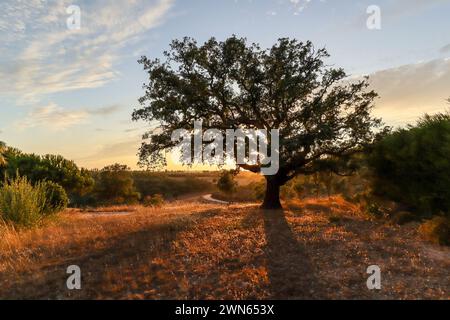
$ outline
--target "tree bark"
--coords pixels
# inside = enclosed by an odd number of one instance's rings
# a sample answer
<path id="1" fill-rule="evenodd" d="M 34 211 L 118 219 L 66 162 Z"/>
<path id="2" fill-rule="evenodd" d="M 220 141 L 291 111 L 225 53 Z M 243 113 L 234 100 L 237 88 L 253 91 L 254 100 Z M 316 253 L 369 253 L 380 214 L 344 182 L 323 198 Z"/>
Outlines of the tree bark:
<path id="1" fill-rule="evenodd" d="M 280 200 L 280 188 L 281 186 L 279 182 L 274 179 L 266 179 L 267 184 L 266 187 L 266 191 L 264 201 L 261 207 L 262 209 L 266 209 L 275 210 L 282 209 L 282 206 Z"/>

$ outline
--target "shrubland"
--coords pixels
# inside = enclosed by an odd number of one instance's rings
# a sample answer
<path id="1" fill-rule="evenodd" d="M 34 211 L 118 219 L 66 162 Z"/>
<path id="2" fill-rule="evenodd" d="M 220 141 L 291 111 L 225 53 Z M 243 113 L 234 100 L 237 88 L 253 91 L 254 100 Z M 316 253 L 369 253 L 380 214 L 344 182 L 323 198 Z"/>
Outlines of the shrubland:
<path id="1" fill-rule="evenodd" d="M 416 221 L 422 223 L 421 232 L 425 238 L 443 244 L 448 243 L 448 231 L 450 207 L 450 116 L 447 112 L 434 115 L 425 115 L 415 124 L 386 133 L 362 153 L 353 156 L 351 160 L 355 170 L 349 175 L 339 175 L 329 170 L 321 170 L 308 175 L 300 175 L 292 179 L 281 188 L 280 196 L 283 201 L 339 196 L 360 206 L 361 211 L 374 219 L 386 219 L 398 225 Z M 74 162 L 55 155 L 40 156 L 23 152 L 0 143 L 1 149 L 0 168 L 3 184 L 2 190 L 4 219 L 26 225 L 39 222 L 45 210 L 50 215 L 64 209 L 68 204 L 73 207 L 90 207 L 129 204 L 142 204 L 146 206 L 161 206 L 165 200 L 175 200 L 187 195 L 213 193 L 213 198 L 233 202 L 256 202 L 265 198 L 266 180 L 255 174 L 234 171 L 208 172 L 169 172 L 133 171 L 124 165 L 116 164 L 97 170 L 79 169 Z M 40 196 L 46 199 L 43 206 Z"/>
<path id="2" fill-rule="evenodd" d="M 19 176 L 15 178 L 7 181 L 0 188 L 0 219 L 5 223 L 20 228 L 27 228 L 40 225 L 48 218 L 65 209 L 67 205 L 67 195 L 62 187 L 52 182 L 39 182 L 33 185 L 27 178 Z"/>

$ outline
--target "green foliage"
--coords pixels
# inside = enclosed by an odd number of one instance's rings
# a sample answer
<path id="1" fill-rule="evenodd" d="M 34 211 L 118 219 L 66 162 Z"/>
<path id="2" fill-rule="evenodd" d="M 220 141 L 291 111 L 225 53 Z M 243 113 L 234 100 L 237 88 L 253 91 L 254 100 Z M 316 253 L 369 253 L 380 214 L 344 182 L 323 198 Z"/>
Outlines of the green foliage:
<path id="1" fill-rule="evenodd" d="M 373 189 L 375 194 L 404 204 L 421 215 L 428 216 L 441 212 L 450 212 L 450 114 L 439 114 L 435 116 L 426 116 L 415 126 L 410 126 L 406 129 L 400 129 L 383 139 L 375 145 L 369 159 L 370 166 L 373 171 Z"/>
<path id="2" fill-rule="evenodd" d="M 33 154 L 27 154 L 13 148 L 8 148 L 3 154 L 7 161 L 6 167 L 0 168 L 1 176 L 14 177 L 18 174 L 27 177 L 30 182 L 35 184 L 41 181 L 51 181 L 58 184 L 64 188 L 67 193 L 72 197 L 85 194 L 92 189 L 94 182 L 88 171 L 84 169 L 79 169 L 75 163 L 66 159 L 58 155 L 49 155 L 41 156 Z"/>
<path id="3" fill-rule="evenodd" d="M 145 197 L 143 202 L 144 206 L 157 207 L 161 207 L 164 203 L 164 197 L 160 194 L 156 194 L 152 196 L 147 196 Z"/>
<path id="4" fill-rule="evenodd" d="M 439 216 L 425 222 L 420 226 L 419 231 L 424 237 L 433 242 L 437 244 L 444 245 L 450 245 L 450 217 L 445 217 Z"/>
<path id="5" fill-rule="evenodd" d="M 67 208 L 69 200 L 65 191 L 63 187 L 56 183 L 50 181 L 42 182 L 42 186 L 45 191 L 45 207 L 44 207 L 46 215 L 52 215 L 62 211 Z"/>
<path id="6" fill-rule="evenodd" d="M 149 132 L 144 136 L 152 141 L 143 143 L 140 152 L 141 163 L 151 167 L 166 165 L 165 151 L 173 149 L 172 132 L 177 129 L 193 130 L 193 120 L 202 119 L 204 131 L 212 128 L 222 130 L 239 128 L 280 129 L 280 170 L 266 185 L 273 192 L 299 174 L 311 174 L 322 170 L 348 171 L 344 161 L 340 161 L 361 150 L 377 137 L 377 129 L 381 127 L 381 120 L 371 116 L 372 103 L 378 94 L 369 90 L 367 78 L 360 81 L 348 81 L 346 73 L 341 69 L 328 67 L 324 62 L 329 56 L 325 49 L 315 49 L 311 42 L 300 42 L 294 39 L 281 38 L 271 48 L 263 49 L 257 44 L 249 44 L 246 39 L 233 36 L 222 42 L 212 38 L 200 46 L 194 39 L 188 38 L 173 41 L 168 51 L 164 53 L 164 60 L 143 58 L 139 61 L 148 75 L 148 83 L 144 85 L 145 95 L 139 99 L 141 107 L 133 112 L 133 120 L 159 121 L 161 130 Z M 261 172 L 261 164 L 240 166 L 255 173 Z M 269 198 L 272 203 L 265 202 L 265 207 L 279 206 L 278 195 Z"/>
<path id="7" fill-rule="evenodd" d="M 99 171 L 96 170 L 89 172 L 95 182 L 95 187 L 93 191 L 82 196 L 72 197 L 71 204 L 77 207 L 82 207 L 115 204 L 134 204 L 141 198 L 144 205 L 147 199 L 151 199 L 153 195 L 160 194 L 165 199 L 175 199 L 180 196 L 184 195 L 210 191 L 215 186 L 210 182 L 218 173 L 204 173 L 168 172 L 130 171 L 126 166 L 114 165 Z"/>
<path id="8" fill-rule="evenodd" d="M 192 174 L 152 172 L 146 171 L 134 171 L 132 175 L 135 187 L 142 197 L 151 196 L 155 194 L 161 194 L 167 199 L 172 198 L 176 198 L 183 195 L 204 192 L 211 190 L 213 186 L 211 182 L 212 178 L 208 175 L 197 173 L 194 177 Z"/>
<path id="9" fill-rule="evenodd" d="M 236 191 L 237 185 L 237 183 L 235 179 L 237 172 L 235 171 L 229 171 L 223 170 L 217 182 L 217 186 L 219 190 L 227 194 L 232 194 Z"/>
<path id="10" fill-rule="evenodd" d="M 336 195 L 340 195 L 349 201 L 359 202 L 368 191 L 369 183 L 366 176 L 367 174 L 367 170 L 362 159 L 358 159 L 361 163 L 357 171 L 347 176 L 341 176 L 329 171 L 317 172 L 311 175 L 300 175 L 291 180 L 281 188 L 281 197 L 284 199 L 316 197 L 322 197 Z"/>
<path id="11" fill-rule="evenodd" d="M 12 224 L 18 227 L 32 227 L 41 223 L 46 211 L 45 205 L 46 201 L 45 197 L 46 191 L 43 184 L 39 183 L 33 186 L 29 180 L 25 177 L 18 177 L 13 180 L 7 181 L 0 189 L 0 215 L 3 220 Z"/>
<path id="12" fill-rule="evenodd" d="M 138 202 L 140 198 L 140 194 L 135 190 L 134 183 L 130 169 L 125 165 L 115 164 L 103 168 L 98 174 L 95 189 L 95 193 L 100 202 L 111 204 L 132 204 Z"/>

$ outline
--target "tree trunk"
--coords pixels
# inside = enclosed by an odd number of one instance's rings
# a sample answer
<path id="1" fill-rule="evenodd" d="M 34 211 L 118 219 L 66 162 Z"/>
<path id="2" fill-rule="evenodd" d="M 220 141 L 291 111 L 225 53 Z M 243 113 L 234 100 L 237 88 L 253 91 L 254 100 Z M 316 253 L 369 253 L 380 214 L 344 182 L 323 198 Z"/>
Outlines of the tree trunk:
<path id="1" fill-rule="evenodd" d="M 268 209 L 273 210 L 282 209 L 282 208 L 280 200 L 280 185 L 277 180 L 271 179 L 266 179 L 267 184 L 266 189 L 266 191 L 264 201 L 261 207 L 263 209 Z"/>

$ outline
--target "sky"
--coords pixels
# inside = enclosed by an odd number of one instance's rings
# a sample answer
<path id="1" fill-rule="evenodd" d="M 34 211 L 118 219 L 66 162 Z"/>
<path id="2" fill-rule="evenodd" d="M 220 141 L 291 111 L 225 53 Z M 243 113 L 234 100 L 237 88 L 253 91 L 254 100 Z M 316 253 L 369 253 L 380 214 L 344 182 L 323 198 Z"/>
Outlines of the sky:
<path id="1" fill-rule="evenodd" d="M 422 114 L 443 111 L 450 107 L 446 102 L 450 95 L 450 0 L 372 0 L 368 1 L 330 0 L 71 0 L 1 0 L 0 5 L 0 140 L 23 151 L 41 154 L 60 154 L 86 168 L 99 168 L 119 161 L 136 169 L 138 147 L 142 136 L 150 124 L 131 121 L 131 113 L 138 105 L 137 99 L 143 95 L 142 85 L 146 80 L 146 75 L 137 61 L 142 54 L 152 58 L 160 58 L 173 39 L 189 36 L 202 42 L 213 36 L 221 41 L 234 34 L 269 48 L 281 37 L 292 37 L 303 41 L 311 40 L 316 47 L 326 47 L 331 56 L 325 63 L 338 67 L 343 67 L 352 78 L 369 75 L 372 87 L 380 94 L 374 113 L 391 126 L 403 126 L 408 123 L 414 123 Z M 70 22 L 80 21 L 79 27 Z"/>

